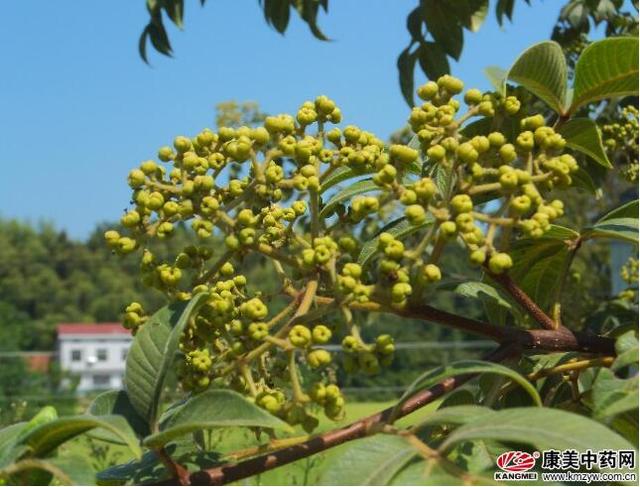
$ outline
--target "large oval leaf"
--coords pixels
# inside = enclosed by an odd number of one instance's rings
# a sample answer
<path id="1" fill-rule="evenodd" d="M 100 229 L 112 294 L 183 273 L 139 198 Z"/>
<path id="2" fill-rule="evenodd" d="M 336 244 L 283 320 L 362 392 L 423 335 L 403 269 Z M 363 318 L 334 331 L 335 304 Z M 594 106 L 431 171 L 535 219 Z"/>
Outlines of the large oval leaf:
<path id="1" fill-rule="evenodd" d="M 396 474 L 417 454 L 417 450 L 401 436 L 383 435 L 377 435 L 372 437 L 354 441 L 340 448 L 337 455 L 333 459 L 330 467 L 324 469 L 318 481 L 319 485 L 388 485 Z"/>
<path id="2" fill-rule="evenodd" d="M 567 82 L 567 69 L 565 57 L 559 44 L 552 41 L 546 41 L 534 45 L 523 52 L 518 58 L 507 73 L 507 78 L 520 84 L 544 101 L 557 113 L 563 113 L 564 104 L 566 96 Z"/>
<path id="3" fill-rule="evenodd" d="M 631 444 L 610 429 L 586 417 L 559 409 L 524 407 L 522 408 L 512 408 L 494 412 L 492 415 L 484 416 L 455 430 L 440 447 L 440 451 L 447 451 L 460 442 L 487 439 L 529 445 L 539 450 L 559 450 L 574 449 L 579 451 L 594 450 L 636 450 Z"/>
<path id="4" fill-rule="evenodd" d="M 431 387 L 446 378 L 472 374 L 496 374 L 509 378 L 519 385 L 529 394 L 536 405 L 541 406 L 542 402 L 537 390 L 527 379 L 515 371 L 503 365 L 479 360 L 465 360 L 432 369 L 423 374 L 416 379 L 403 394 L 395 408 L 399 409 L 403 402 L 415 392 L 419 390 Z"/>
<path id="5" fill-rule="evenodd" d="M 263 409 L 248 401 L 238 393 L 227 390 L 211 390 L 193 397 L 183 405 L 169 418 L 162 431 L 146 438 L 144 442 L 145 446 L 156 448 L 185 435 L 192 432 L 223 427 L 256 427 L 280 429 L 289 429 L 288 425 Z"/>
<path id="6" fill-rule="evenodd" d="M 569 248 L 566 241 L 572 241 L 578 238 L 579 234 L 572 229 L 552 224 L 550 229 L 539 239 L 524 239 L 515 243 L 511 252 L 514 264 L 510 272 L 512 279 L 543 309 L 548 309 L 555 292 L 560 283 L 565 261 L 569 254 Z"/>
<path id="7" fill-rule="evenodd" d="M 99 418 L 87 415 L 79 415 L 60 418 L 42 425 L 29 432 L 20 442 L 27 447 L 33 456 L 44 456 L 49 454 L 63 443 L 77 436 L 95 428 L 100 428 L 109 431 L 121 439 L 138 458 L 142 455 L 137 439 L 126 420 L 120 416 L 104 416 Z"/>
<path id="8" fill-rule="evenodd" d="M 187 302 L 177 302 L 164 307 L 154 314 L 142 327 L 136 335 L 127 357 L 125 376 L 124 380 L 127 394 L 131 403 L 139 415 L 146 419 L 150 426 L 155 423 L 165 378 L 170 365 L 174 362 L 179 340 L 185 326 L 197 307 L 209 296 L 205 293 L 200 293 Z"/>
<path id="9" fill-rule="evenodd" d="M 145 420 L 136 411 L 130 401 L 126 392 L 121 390 L 111 390 L 98 395 L 90 405 L 86 413 L 94 416 L 119 415 L 124 417 L 139 438 L 143 438 L 150 434 L 149 426 Z M 118 441 L 116 436 L 106 431 L 97 430 L 90 435 L 103 440 L 114 442 Z"/>
<path id="10" fill-rule="evenodd" d="M 638 94 L 638 37 L 617 37 L 600 40 L 589 45 L 582 53 L 576 65 L 575 73 L 574 94 L 570 112 L 575 112 L 576 109 L 585 104 L 602 99 L 607 98 Z"/>
<path id="11" fill-rule="evenodd" d="M 604 167 L 609 168 L 613 168 L 604 150 L 600 133 L 594 121 L 588 118 L 575 118 L 570 120 L 561 126 L 558 131 L 566 140 L 567 146 L 588 156 Z"/>

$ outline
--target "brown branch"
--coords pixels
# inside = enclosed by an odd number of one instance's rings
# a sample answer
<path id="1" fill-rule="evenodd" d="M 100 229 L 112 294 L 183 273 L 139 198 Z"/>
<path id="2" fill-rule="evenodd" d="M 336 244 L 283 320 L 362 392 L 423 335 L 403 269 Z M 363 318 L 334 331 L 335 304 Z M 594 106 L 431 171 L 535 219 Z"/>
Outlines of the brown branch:
<path id="1" fill-rule="evenodd" d="M 385 426 L 395 407 L 391 407 L 374 415 L 361 419 L 347 426 L 321 434 L 304 442 L 244 461 L 224 465 L 192 474 L 190 480 L 192 485 L 220 485 L 246 478 L 287 464 L 350 441 L 362 438 L 375 433 Z M 425 406 L 471 379 L 474 375 L 467 375 L 447 378 L 435 386 L 415 394 L 403 403 L 396 415 L 396 419 L 407 415 Z M 518 350 L 514 346 L 501 346 L 484 358 L 496 362 L 502 361 Z"/>
<path id="2" fill-rule="evenodd" d="M 576 351 L 610 355 L 615 353 L 613 339 L 582 332 L 575 332 L 564 327 L 554 330 L 527 330 L 510 327 L 501 327 L 479 320 L 471 319 L 441 310 L 428 305 L 413 305 L 402 310 L 397 310 L 375 302 L 351 303 L 350 308 L 374 312 L 387 313 L 439 324 L 470 333 L 492 339 L 498 343 L 503 343 L 507 342 L 516 343 L 524 349 L 553 352 L 564 351 Z M 317 302 L 323 304 L 330 304 L 334 302 L 333 298 L 323 297 L 317 297 Z"/>
<path id="3" fill-rule="evenodd" d="M 492 273 L 487 269 L 487 273 L 491 278 L 502 286 L 525 310 L 535 321 L 548 330 L 555 330 L 560 328 L 559 324 L 557 323 L 542 310 L 511 278 L 507 273 L 499 274 Z"/>
<path id="4" fill-rule="evenodd" d="M 178 480 L 179 485 L 190 485 L 189 471 L 185 467 L 174 461 L 164 448 L 161 448 L 154 451 L 158 456 L 167 469 L 169 471 L 173 474 L 174 478 Z"/>

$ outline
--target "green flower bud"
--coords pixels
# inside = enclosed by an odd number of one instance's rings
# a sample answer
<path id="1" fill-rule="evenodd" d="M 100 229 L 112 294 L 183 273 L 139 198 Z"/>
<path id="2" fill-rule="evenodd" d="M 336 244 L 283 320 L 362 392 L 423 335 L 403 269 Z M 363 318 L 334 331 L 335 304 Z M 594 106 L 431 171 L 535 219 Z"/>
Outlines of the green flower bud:
<path id="1" fill-rule="evenodd" d="M 508 254 L 504 253 L 496 253 L 490 257 L 489 262 L 489 267 L 491 271 L 496 274 L 502 273 L 512 267 L 513 263 L 511 258 Z"/>
<path id="2" fill-rule="evenodd" d="M 308 327 L 301 325 L 295 325 L 289 332 L 288 338 L 292 345 L 299 348 L 304 348 L 308 346 L 311 342 L 312 334 Z"/>
<path id="3" fill-rule="evenodd" d="M 319 368 L 327 365 L 331 363 L 332 358 L 330 353 L 326 350 L 322 349 L 317 349 L 310 351 L 307 355 L 307 361 L 310 367 L 315 368 Z"/>

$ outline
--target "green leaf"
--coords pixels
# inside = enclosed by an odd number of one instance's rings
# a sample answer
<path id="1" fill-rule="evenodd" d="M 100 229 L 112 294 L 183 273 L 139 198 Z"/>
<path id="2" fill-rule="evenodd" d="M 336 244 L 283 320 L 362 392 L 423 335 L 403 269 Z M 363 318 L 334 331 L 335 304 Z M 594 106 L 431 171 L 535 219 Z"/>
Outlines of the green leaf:
<path id="1" fill-rule="evenodd" d="M 638 243 L 638 235 L 639 231 L 638 218 L 638 213 L 639 209 L 638 200 L 634 200 L 623 205 L 613 210 L 602 217 L 591 227 L 583 230 L 583 239 L 598 238 L 602 238 L 613 239 Z"/>
<path id="2" fill-rule="evenodd" d="M 638 94 L 638 41 L 637 37 L 621 37 L 609 38 L 594 42 L 583 51 L 576 65 L 575 71 L 574 96 L 569 112 L 573 113 L 581 106 L 591 102 L 607 98 L 618 97 Z"/>
<path id="3" fill-rule="evenodd" d="M 599 372 L 593 385 L 592 393 L 593 403 L 593 416 L 598 419 L 609 419 L 628 411 L 637 410 L 639 405 L 638 398 L 639 392 L 637 375 L 628 379 L 621 379 L 615 376 L 613 371 L 603 367 Z"/>
<path id="4" fill-rule="evenodd" d="M 40 471 L 45 472 L 58 480 L 60 485 L 95 485 L 96 481 L 96 476 L 90 463 L 87 458 L 74 455 L 54 458 L 42 459 L 29 458 L 16 463 L 3 470 L 0 470 L 0 474 L 9 475 L 15 475 L 25 472 Z"/>
<path id="5" fill-rule="evenodd" d="M 397 239 L 402 239 L 423 229 L 433 224 L 433 220 L 431 219 L 420 225 L 412 225 L 407 221 L 405 217 L 401 217 L 380 230 L 379 234 L 385 232 L 392 234 Z M 367 265 L 369 261 L 373 258 L 378 247 L 378 235 L 364 244 L 358 257 L 358 263 L 363 266 Z"/>
<path id="6" fill-rule="evenodd" d="M 506 80 L 507 75 L 507 71 L 497 66 L 489 66 L 484 69 L 485 75 L 491 83 L 495 90 L 500 93 L 504 92 L 504 87 Z"/>
<path id="7" fill-rule="evenodd" d="M 211 390 L 202 393 L 190 399 L 173 414 L 164 426 L 163 431 L 145 438 L 144 445 L 151 448 L 157 448 L 186 434 L 201 430 L 228 427 L 255 427 L 279 429 L 289 429 L 288 425 L 263 409 L 248 401 L 238 393 L 227 390 Z"/>
<path id="8" fill-rule="evenodd" d="M 342 182 L 347 180 L 365 175 L 371 173 L 356 171 L 346 166 L 341 166 L 331 172 L 327 179 L 322 182 L 319 193 L 322 194 L 331 188 Z"/>
<path id="9" fill-rule="evenodd" d="M 543 309 L 548 309 L 551 299 L 560 283 L 564 264 L 569 252 L 569 248 L 566 242 L 568 240 L 575 240 L 579 235 L 571 229 L 555 225 L 550 228 L 540 239 L 523 239 L 514 244 L 511 253 L 514 265 L 510 271 L 510 275 L 529 296 Z"/>
<path id="10" fill-rule="evenodd" d="M 487 407 L 475 405 L 463 405 L 459 406 L 453 406 L 442 408 L 428 415 L 415 426 L 420 429 L 428 426 L 441 425 L 451 425 L 458 426 L 479 420 L 483 417 L 487 417 L 488 415 L 492 415 L 495 411 Z"/>
<path id="11" fill-rule="evenodd" d="M 318 481 L 318 485 L 388 485 L 394 477 L 417 453 L 415 448 L 400 436 L 388 435 L 376 435 L 371 437 L 354 441 L 340 448 L 337 455 L 332 459 L 330 467 L 323 470 Z"/>
<path id="12" fill-rule="evenodd" d="M 12 463 L 24 452 L 24 448 L 16 448 L 19 438 L 28 423 L 25 422 L 20 422 L 0 429 L 0 469 Z"/>
<path id="13" fill-rule="evenodd" d="M 634 330 L 627 331 L 629 332 L 624 333 L 617 338 L 615 346 L 616 352 L 616 358 L 611 368 L 616 371 L 633 364 L 637 364 L 639 360 L 639 344 L 638 339 Z"/>
<path id="14" fill-rule="evenodd" d="M 45 424 L 58 419 L 58 414 L 56 410 L 53 406 L 45 406 L 27 423 L 21 432 L 18 442 L 20 442 L 32 431 L 38 427 Z"/>
<path id="15" fill-rule="evenodd" d="M 417 52 L 420 65 L 421 68 L 427 77 L 432 80 L 436 80 L 441 76 L 448 73 L 450 69 L 448 60 L 446 55 L 438 44 L 427 41 L 421 42 Z"/>
<path id="16" fill-rule="evenodd" d="M 94 416 L 119 415 L 124 417 L 139 438 L 144 438 L 150 433 L 149 426 L 144 419 L 136 411 L 130 401 L 125 391 L 119 390 L 111 390 L 98 395 L 90 405 L 86 413 Z M 91 433 L 92 436 L 103 440 L 112 442 L 119 441 L 116 436 L 106 431 L 97 430 Z"/>
<path id="17" fill-rule="evenodd" d="M 415 459 L 393 477 L 390 485 L 415 486 L 435 486 L 437 487 L 451 485 L 460 485 L 464 483 L 464 480 L 452 474 L 451 470 L 436 461 L 427 462 L 422 459 Z M 480 485 L 492 485 L 493 479 L 482 480 L 475 474 L 474 479 Z"/>
<path id="18" fill-rule="evenodd" d="M 437 46 L 442 48 L 445 53 L 457 60 L 458 60 L 462 51 L 463 43 L 463 35 L 462 28 L 458 25 L 457 20 L 452 14 L 450 6 L 446 3 L 435 0 L 429 0 L 421 3 L 423 20 L 424 20 L 428 30 L 433 37 Z"/>
<path id="19" fill-rule="evenodd" d="M 326 217 L 330 215 L 336 206 L 346 200 L 348 200 L 357 195 L 381 189 L 369 178 L 357 182 L 343 189 L 331 197 L 327 203 L 322 208 L 320 212 L 320 217 Z"/>
<path id="20" fill-rule="evenodd" d="M 515 0 L 498 0 L 496 7 L 496 15 L 499 26 L 503 26 L 503 17 L 506 16 L 511 22 L 512 18 Z"/>
<path id="21" fill-rule="evenodd" d="M 495 411 L 493 415 L 482 417 L 455 430 L 440 446 L 439 451 L 449 451 L 453 446 L 462 442 L 484 439 L 529 445 L 539 450 L 556 450 L 575 449 L 579 451 L 591 450 L 595 451 L 608 449 L 619 450 L 634 450 L 634 446 L 608 428 L 586 417 L 558 409 L 527 407 Z"/>
<path id="22" fill-rule="evenodd" d="M 298 0 L 296 3 L 298 11 L 301 17 L 307 24 L 314 37 L 320 40 L 326 41 L 330 40 L 320 29 L 317 24 L 317 15 L 320 4 L 317 0 Z"/>
<path id="23" fill-rule="evenodd" d="M 141 453 L 138 441 L 126 420 L 120 416 L 104 416 L 99 418 L 85 415 L 63 417 L 39 426 L 27 434 L 20 442 L 29 448 L 33 456 L 44 456 L 49 454 L 63 443 L 79 435 L 96 428 L 104 429 L 114 434 L 126 444 L 136 457 L 140 457 Z"/>
<path id="24" fill-rule="evenodd" d="M 509 378 L 519 385 L 529 394 L 536 405 L 541 406 L 542 402 L 538 393 L 534 386 L 525 378 L 515 371 L 503 365 L 479 360 L 463 360 L 444 366 L 439 367 L 432 369 L 421 375 L 415 380 L 403 394 L 395 408 L 399 408 L 406 399 L 418 390 L 426 389 L 436 384 L 445 378 L 473 374 L 495 374 Z"/>
<path id="25" fill-rule="evenodd" d="M 418 56 L 418 52 L 417 50 L 411 53 L 411 45 L 402 51 L 397 60 L 397 65 L 399 76 L 399 82 L 402 94 L 405 100 L 410 107 L 414 107 L 414 72 L 415 66 Z"/>
<path id="26" fill-rule="evenodd" d="M 575 118 L 570 120 L 561 126 L 558 131 L 566 140 L 567 146 L 588 156 L 604 167 L 609 168 L 613 167 L 605 152 L 600 133 L 594 120 L 587 118 Z"/>
<path id="27" fill-rule="evenodd" d="M 477 281 L 471 281 L 460 284 L 455 288 L 455 292 L 461 295 L 478 299 L 485 301 L 488 300 L 498 305 L 510 310 L 512 306 L 510 302 L 506 300 L 496 288 L 486 283 Z"/>
<path id="28" fill-rule="evenodd" d="M 537 96 L 558 113 L 563 113 L 563 107 L 567 85 L 567 68 L 565 58 L 562 49 L 556 42 L 546 41 L 534 45 L 523 52 L 518 58 L 508 72 L 507 78 L 520 84 Z"/>
<path id="29" fill-rule="evenodd" d="M 184 0 L 169 0 L 164 2 L 164 8 L 167 13 L 169 17 L 178 28 L 182 29 L 183 25 L 184 7 Z"/>
<path id="30" fill-rule="evenodd" d="M 267 22 L 271 24 L 279 33 L 283 34 L 286 30 L 289 22 L 290 14 L 290 4 L 289 0 L 265 0 L 264 5 L 264 12 Z"/>
<path id="31" fill-rule="evenodd" d="M 576 172 L 572 173 L 571 177 L 572 181 L 572 186 L 575 188 L 580 188 L 586 191 L 592 195 L 599 199 L 600 197 L 601 190 L 599 190 L 590 174 L 585 168 L 579 167 Z"/>
<path id="32" fill-rule="evenodd" d="M 451 5 L 457 10 L 459 20 L 461 21 L 465 28 L 472 32 L 477 32 L 485 21 L 488 12 L 489 2 L 488 0 L 460 0 Z"/>
<path id="33" fill-rule="evenodd" d="M 177 352 L 179 339 L 188 321 L 200 304 L 207 299 L 207 293 L 200 293 L 187 302 L 176 302 L 162 308 L 151 317 L 142 327 L 136 335 L 127 356 L 124 382 L 129 400 L 139 415 L 146 419 L 151 426 L 155 423 L 160 402 L 166 374 L 173 363 Z"/>

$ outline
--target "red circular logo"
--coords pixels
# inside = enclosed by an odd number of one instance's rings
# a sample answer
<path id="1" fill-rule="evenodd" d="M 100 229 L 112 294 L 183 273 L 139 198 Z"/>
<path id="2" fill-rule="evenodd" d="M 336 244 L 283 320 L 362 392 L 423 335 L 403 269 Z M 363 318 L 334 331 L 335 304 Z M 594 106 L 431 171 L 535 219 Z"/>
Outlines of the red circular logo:
<path id="1" fill-rule="evenodd" d="M 499 456 L 496 461 L 498 467 L 502 470 L 508 472 L 525 472 L 531 469 L 535 466 L 535 457 L 527 452 L 517 451 L 508 451 Z"/>

